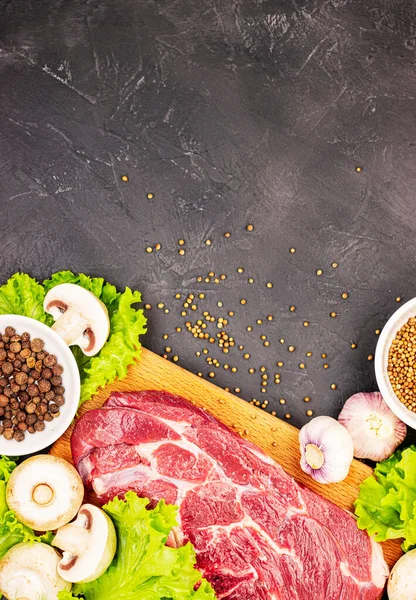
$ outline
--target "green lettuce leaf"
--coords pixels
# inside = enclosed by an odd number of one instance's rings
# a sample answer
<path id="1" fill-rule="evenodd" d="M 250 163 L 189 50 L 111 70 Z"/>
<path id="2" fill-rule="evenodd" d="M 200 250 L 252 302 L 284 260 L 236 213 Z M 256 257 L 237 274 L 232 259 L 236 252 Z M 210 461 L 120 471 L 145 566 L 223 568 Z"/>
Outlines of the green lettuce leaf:
<path id="1" fill-rule="evenodd" d="M 195 551 L 190 543 L 178 549 L 170 548 L 164 544 L 172 527 L 177 524 L 176 518 L 177 508 L 166 504 L 162 501 L 152 510 L 146 510 L 148 500 L 140 498 L 133 492 L 126 492 L 125 500 L 115 499 L 102 507 L 112 519 L 117 531 L 118 546 L 115 559 L 103 576 L 93 582 L 75 585 L 71 594 L 59 593 L 59 600 L 67 600 L 80 596 L 88 600 L 133 600 L 139 598 L 143 600 L 215 600 L 215 594 L 208 582 L 201 579 L 201 574 L 194 568 L 195 560 Z M 194 585 L 201 581 L 199 588 L 195 592 Z"/>
<path id="2" fill-rule="evenodd" d="M 360 529 L 364 529 L 378 541 L 384 541 L 388 539 L 405 538 L 402 547 L 405 552 L 416 547 L 416 445 L 403 450 L 399 450 L 387 460 L 380 463 L 375 468 L 374 475 L 361 483 L 359 496 L 355 503 L 355 512 L 358 518 L 357 524 Z"/>
<path id="3" fill-rule="evenodd" d="M 124 292 L 118 292 L 114 286 L 106 282 L 101 278 L 92 278 L 83 274 L 76 275 L 69 271 L 62 271 L 52 275 L 50 279 L 43 282 L 46 292 L 61 283 L 73 283 L 81 286 L 95 294 L 107 307 L 110 320 L 110 335 L 106 343 L 97 356 L 87 358 L 78 347 L 72 348 L 80 370 L 81 382 L 81 402 L 87 400 L 96 393 L 99 388 L 116 379 L 126 377 L 128 367 L 141 356 L 141 348 L 138 337 L 146 332 L 146 321 L 142 309 L 138 310 L 133 306 L 141 301 L 141 294 L 137 291 L 132 292 L 127 286 Z"/>
<path id="4" fill-rule="evenodd" d="M 0 286 L 0 314 L 17 314 L 33 318 L 48 324 L 53 323 L 53 319 L 43 310 L 43 302 L 45 294 L 45 288 L 34 279 L 25 273 L 15 273 L 4 285 Z"/>
<path id="5" fill-rule="evenodd" d="M 17 543 L 24 542 L 42 542 L 50 544 L 54 536 L 52 532 L 47 532 L 41 535 L 36 535 L 33 530 L 27 527 L 18 521 L 13 511 L 8 510 L 0 517 L 0 560 L 8 550 Z"/>

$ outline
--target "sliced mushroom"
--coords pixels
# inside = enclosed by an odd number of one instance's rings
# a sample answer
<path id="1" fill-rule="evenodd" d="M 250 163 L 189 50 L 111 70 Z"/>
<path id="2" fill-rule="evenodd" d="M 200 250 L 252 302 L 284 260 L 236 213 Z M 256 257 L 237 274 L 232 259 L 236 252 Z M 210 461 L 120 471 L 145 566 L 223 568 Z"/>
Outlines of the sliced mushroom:
<path id="1" fill-rule="evenodd" d="M 44 310 L 53 316 L 55 322 L 52 327 L 64 340 L 69 346 L 77 344 L 85 355 L 92 356 L 99 352 L 108 338 L 110 330 L 110 325 L 107 308 L 95 295 L 79 285 L 69 283 L 65 283 L 56 286 L 47 293 L 44 300 Z"/>
<path id="2" fill-rule="evenodd" d="M 115 528 L 110 518 L 100 509 L 90 504 L 85 504 L 81 508 L 75 521 L 58 529 L 57 533 L 52 543 L 63 551 L 63 557 L 58 566 L 58 573 L 65 580 L 74 583 L 86 583 L 94 580 L 101 576 L 109 566 L 115 555 L 117 543 Z"/>
<path id="3" fill-rule="evenodd" d="M 84 493 L 83 482 L 74 467 L 64 460 L 48 455 L 39 455 L 30 458 L 21 463 L 12 473 L 6 487 L 6 500 L 9 507 L 21 522 L 37 531 L 54 530 L 72 520 L 82 503 Z"/>
<path id="4" fill-rule="evenodd" d="M 48 545 L 41 543 L 23 543 L 15 544 L 0 561 L 0 595 L 2 594 L 9 600 L 56 600 L 60 591 L 64 590 L 71 591 L 72 584 L 60 577 L 57 571 L 58 564 L 61 558 L 60 554 Z"/>

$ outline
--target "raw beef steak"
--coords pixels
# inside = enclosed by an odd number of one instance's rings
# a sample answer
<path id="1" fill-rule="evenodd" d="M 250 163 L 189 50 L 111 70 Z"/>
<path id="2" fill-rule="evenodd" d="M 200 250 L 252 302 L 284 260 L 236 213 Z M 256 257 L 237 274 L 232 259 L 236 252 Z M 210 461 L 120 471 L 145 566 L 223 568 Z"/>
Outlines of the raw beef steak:
<path id="1" fill-rule="evenodd" d="M 180 524 L 185 540 L 190 540 L 196 548 L 198 567 L 213 586 L 219 599 L 238 600 L 372 600 L 380 598 L 388 572 L 380 546 L 357 528 L 353 517 L 296 482 L 276 463 L 256 446 L 240 437 L 205 412 L 184 399 L 165 392 L 146 391 L 135 393 L 113 393 L 102 408 L 85 413 L 76 424 L 71 441 L 74 462 L 86 485 L 94 489 L 100 501 L 104 502 L 130 489 L 156 503 L 161 498 L 180 506 Z"/>

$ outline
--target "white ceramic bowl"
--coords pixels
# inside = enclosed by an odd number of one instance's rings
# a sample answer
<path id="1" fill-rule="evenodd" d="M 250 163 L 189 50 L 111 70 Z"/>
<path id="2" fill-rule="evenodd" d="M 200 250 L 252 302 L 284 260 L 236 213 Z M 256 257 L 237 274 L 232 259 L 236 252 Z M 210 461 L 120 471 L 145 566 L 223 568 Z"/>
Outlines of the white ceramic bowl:
<path id="1" fill-rule="evenodd" d="M 62 384 L 65 388 L 65 403 L 61 408 L 61 415 L 50 422 L 46 422 L 44 431 L 31 434 L 26 433 L 24 441 L 7 440 L 0 435 L 0 454 L 11 456 L 18 456 L 30 454 L 40 451 L 52 444 L 64 433 L 71 423 L 75 415 L 79 403 L 80 393 L 80 379 L 78 367 L 72 352 L 60 336 L 49 327 L 38 321 L 24 316 L 9 314 L 11 315 L 0 315 L 0 331 L 3 335 L 6 326 L 13 326 L 19 336 L 24 332 L 29 332 L 32 339 L 37 337 L 42 339 L 45 343 L 45 350 L 57 356 L 58 361 L 63 367 Z"/>
<path id="2" fill-rule="evenodd" d="M 413 429 L 416 429 L 416 414 L 406 408 L 400 401 L 395 394 L 389 380 L 387 369 L 389 349 L 397 333 L 410 317 L 416 317 L 416 298 L 413 298 L 398 309 L 389 319 L 380 334 L 376 349 L 375 358 L 375 373 L 379 389 L 385 401 L 392 411 L 404 422 Z"/>

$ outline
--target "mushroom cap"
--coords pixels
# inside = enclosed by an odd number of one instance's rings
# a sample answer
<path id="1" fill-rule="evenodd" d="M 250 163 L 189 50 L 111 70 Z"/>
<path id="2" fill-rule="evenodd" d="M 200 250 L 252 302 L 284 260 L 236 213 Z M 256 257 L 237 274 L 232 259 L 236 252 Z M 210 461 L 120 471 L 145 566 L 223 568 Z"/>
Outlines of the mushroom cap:
<path id="1" fill-rule="evenodd" d="M 416 600 L 416 548 L 415 550 L 410 551 L 400 558 L 392 569 L 388 582 L 387 588 L 389 600 Z"/>
<path id="2" fill-rule="evenodd" d="M 113 560 L 116 551 L 117 541 L 115 527 L 109 516 L 102 510 L 91 504 L 85 504 L 81 508 L 75 521 L 59 529 L 52 543 L 63 551 L 63 558 L 59 563 L 57 568 L 60 576 L 68 582 L 77 583 L 85 583 L 95 580 L 105 572 Z"/>
<path id="3" fill-rule="evenodd" d="M 98 353 L 105 343 L 109 335 L 110 329 L 110 323 L 107 309 L 104 303 L 100 300 L 91 292 L 79 285 L 70 283 L 63 283 L 52 288 L 46 295 L 44 299 L 44 310 L 53 316 L 56 322 L 60 319 L 66 311 L 71 309 L 71 315 L 69 326 L 75 331 L 78 324 L 83 322 L 84 326 L 72 341 L 68 342 L 69 345 L 79 345 L 84 354 L 92 356 Z"/>
<path id="4" fill-rule="evenodd" d="M 0 562 L 0 593 L 7 598 L 26 598 L 30 600 L 56 600 L 59 591 L 64 590 L 70 591 L 72 585 L 60 577 L 57 571 L 57 566 L 61 557 L 56 550 L 45 544 L 36 542 L 32 543 L 22 542 L 12 547 L 5 555 Z"/>
<path id="5" fill-rule="evenodd" d="M 37 455 L 22 462 L 12 473 L 6 487 L 6 500 L 10 509 L 14 511 L 18 519 L 26 525 L 38 531 L 54 530 L 72 520 L 82 503 L 84 492 L 82 480 L 74 467 L 65 460 L 48 455 Z"/>

